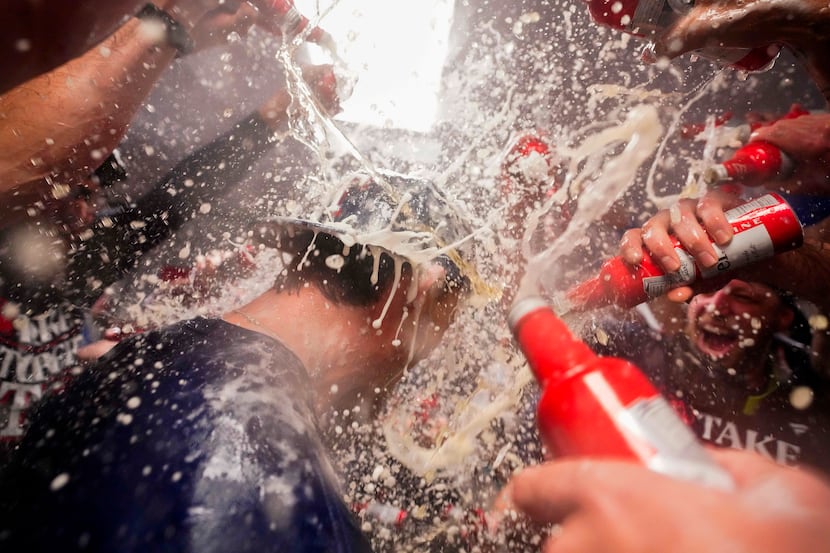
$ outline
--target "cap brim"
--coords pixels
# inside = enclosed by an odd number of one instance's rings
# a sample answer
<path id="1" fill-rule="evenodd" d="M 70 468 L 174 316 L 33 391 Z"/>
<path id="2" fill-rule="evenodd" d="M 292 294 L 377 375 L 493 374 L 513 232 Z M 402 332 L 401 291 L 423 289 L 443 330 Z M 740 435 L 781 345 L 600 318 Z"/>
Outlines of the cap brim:
<path id="1" fill-rule="evenodd" d="M 294 231 L 309 231 L 331 235 L 341 241 L 347 246 L 361 245 L 382 249 L 389 254 L 409 259 L 409 256 L 381 245 L 362 240 L 350 225 L 345 223 L 331 222 L 324 223 L 315 221 L 289 217 L 277 216 L 258 221 L 254 227 L 254 240 L 266 247 L 270 247 L 284 251 L 288 249 L 283 243 L 282 238 L 286 233 L 290 234 Z"/>
<path id="2" fill-rule="evenodd" d="M 357 245 L 380 249 L 392 256 L 405 259 L 415 266 L 428 262 L 422 256 L 419 260 L 401 251 L 397 251 L 384 245 L 363 239 L 347 223 L 330 222 L 324 223 L 317 221 L 281 216 L 275 216 L 257 222 L 254 226 L 254 240 L 265 247 L 271 248 L 296 254 L 295 248 L 287 245 L 284 240 L 286 233 L 290 236 L 293 232 L 309 231 L 331 235 L 339 240 L 349 247 Z M 502 295 L 480 277 L 474 267 L 454 250 L 445 253 L 439 252 L 440 246 L 435 244 L 436 253 L 428 261 L 444 255 L 454 264 L 461 274 L 467 277 L 471 283 L 474 295 L 484 298 L 491 299 Z"/>

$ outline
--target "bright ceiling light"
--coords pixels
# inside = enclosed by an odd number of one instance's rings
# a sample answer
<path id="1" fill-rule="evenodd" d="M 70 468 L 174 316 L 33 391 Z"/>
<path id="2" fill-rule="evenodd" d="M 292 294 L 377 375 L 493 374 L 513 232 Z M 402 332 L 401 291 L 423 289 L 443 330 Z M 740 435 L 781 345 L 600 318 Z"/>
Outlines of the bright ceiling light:
<path id="1" fill-rule="evenodd" d="M 442 74 L 448 51 L 448 41 L 454 10 L 454 0 L 296 0 L 296 7 L 315 21 L 315 14 L 325 14 L 318 23 L 334 37 L 340 57 L 357 79 L 352 96 L 342 104 L 343 110 L 336 119 L 363 124 L 428 132 L 435 122 Z"/>

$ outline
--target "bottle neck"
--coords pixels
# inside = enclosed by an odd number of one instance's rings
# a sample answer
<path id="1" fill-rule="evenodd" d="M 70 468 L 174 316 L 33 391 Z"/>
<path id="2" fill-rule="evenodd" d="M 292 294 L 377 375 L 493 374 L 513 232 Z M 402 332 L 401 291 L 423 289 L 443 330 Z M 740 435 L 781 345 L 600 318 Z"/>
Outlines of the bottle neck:
<path id="1" fill-rule="evenodd" d="M 518 301 L 509 314 L 509 324 L 538 382 L 543 387 L 573 371 L 577 367 L 584 365 L 595 359 L 596 355 L 586 344 L 574 336 L 564 322 L 554 313 L 545 300 L 539 297 L 531 297 Z"/>

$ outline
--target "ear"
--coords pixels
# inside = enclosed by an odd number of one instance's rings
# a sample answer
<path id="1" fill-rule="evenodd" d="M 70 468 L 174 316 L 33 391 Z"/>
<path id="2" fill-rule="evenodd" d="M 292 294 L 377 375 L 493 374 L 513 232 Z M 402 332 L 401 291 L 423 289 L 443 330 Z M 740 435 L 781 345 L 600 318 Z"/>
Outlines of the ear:
<path id="1" fill-rule="evenodd" d="M 424 312 L 436 326 L 445 329 L 449 326 L 453 319 L 458 303 L 458 298 L 452 293 L 447 294 L 445 283 L 447 274 L 445 268 L 439 264 L 435 263 L 428 266 L 421 266 L 418 277 L 418 295 L 424 302 Z"/>
<path id="2" fill-rule="evenodd" d="M 417 285 L 417 297 L 425 296 L 427 300 L 434 300 L 440 297 L 443 292 L 443 286 L 446 275 L 446 270 L 440 265 L 436 263 L 431 263 L 427 264 L 423 264 L 418 268 L 417 273 L 418 284 Z"/>

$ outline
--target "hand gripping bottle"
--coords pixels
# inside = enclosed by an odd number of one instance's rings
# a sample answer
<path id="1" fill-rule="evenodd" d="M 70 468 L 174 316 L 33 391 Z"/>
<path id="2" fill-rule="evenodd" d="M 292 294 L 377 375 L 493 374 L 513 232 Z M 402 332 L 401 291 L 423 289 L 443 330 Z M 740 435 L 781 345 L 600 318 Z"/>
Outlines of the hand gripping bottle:
<path id="1" fill-rule="evenodd" d="M 714 117 L 713 123 L 715 127 L 726 126 L 732 127 L 734 132 L 735 137 L 745 143 L 749 140 L 751 134 L 759 128 L 772 125 L 781 120 L 794 119 L 811 113 L 811 111 L 805 109 L 799 104 L 793 104 L 788 112 L 780 117 L 772 119 L 762 119 L 738 121 L 733 122 L 733 113 L 729 111 L 724 112 Z M 694 138 L 702 133 L 707 127 L 707 123 L 690 123 L 682 125 L 680 132 L 681 136 L 688 139 Z"/>
<path id="2" fill-rule="evenodd" d="M 703 180 L 708 184 L 715 184 L 730 181 L 740 181 L 741 185 L 756 186 L 771 181 L 787 178 L 795 168 L 792 160 L 787 154 L 771 143 L 763 141 L 753 141 L 736 150 L 729 159 L 706 169 L 703 174 Z M 811 113 L 798 104 L 794 104 L 788 112 L 779 118 L 769 121 L 759 121 L 742 125 L 738 128 L 744 133 L 742 141 L 748 140 L 752 132 L 762 127 L 772 125 L 781 120 L 795 119 Z"/>
<path id="3" fill-rule="evenodd" d="M 694 0 L 586 0 L 591 16 L 596 22 L 635 36 L 646 37 L 658 35 L 686 13 L 694 4 Z M 780 47 L 775 45 L 751 49 L 710 47 L 695 53 L 706 59 L 726 64 L 733 68 L 748 71 L 757 71 L 769 68 L 780 51 Z"/>
<path id="4" fill-rule="evenodd" d="M 830 198 L 789 195 L 770 193 L 725 212 L 726 218 L 731 224 L 734 235 L 730 243 L 722 248 L 712 244 L 719 259 L 715 266 L 705 269 L 698 267 L 693 257 L 675 239 L 675 249 L 680 259 L 681 268 L 673 273 L 665 273 L 644 250 L 642 262 L 636 266 L 627 265 L 620 257 L 614 257 L 603 264 L 598 275 L 575 286 L 566 292 L 567 307 L 576 310 L 590 309 L 614 304 L 626 309 L 664 294 L 673 288 L 688 285 L 701 278 L 711 278 L 732 270 L 798 247 L 803 243 L 803 227 L 819 222 L 830 215 Z"/>
<path id="5" fill-rule="evenodd" d="M 574 456 L 613 457 L 636 461 L 657 472 L 673 477 L 727 490 L 734 488 L 731 476 L 711 459 L 694 434 L 677 413 L 636 366 L 621 359 L 597 356 L 586 344 L 575 337 L 541 297 L 527 297 L 513 305 L 509 317 L 509 324 L 542 390 L 537 410 L 538 424 L 542 440 L 554 457 Z"/>

